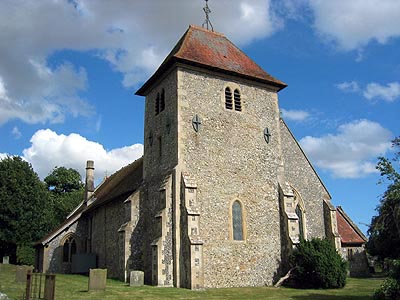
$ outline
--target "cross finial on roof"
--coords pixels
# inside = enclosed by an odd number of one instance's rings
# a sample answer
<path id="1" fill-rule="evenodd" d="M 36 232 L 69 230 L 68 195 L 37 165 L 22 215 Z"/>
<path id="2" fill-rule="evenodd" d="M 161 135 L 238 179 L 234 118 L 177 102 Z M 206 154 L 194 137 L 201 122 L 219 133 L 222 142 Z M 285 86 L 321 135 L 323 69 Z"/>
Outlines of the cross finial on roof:
<path id="1" fill-rule="evenodd" d="M 208 6 L 208 0 L 205 0 L 206 4 L 206 5 L 203 9 L 204 13 L 205 11 L 206 17 L 206 18 L 203 24 L 202 25 L 203 29 L 206 25 L 206 27 L 208 31 L 210 26 L 211 27 L 211 31 L 214 31 L 213 28 L 212 24 L 209 18 L 209 13 L 210 15 L 211 11 Z"/>

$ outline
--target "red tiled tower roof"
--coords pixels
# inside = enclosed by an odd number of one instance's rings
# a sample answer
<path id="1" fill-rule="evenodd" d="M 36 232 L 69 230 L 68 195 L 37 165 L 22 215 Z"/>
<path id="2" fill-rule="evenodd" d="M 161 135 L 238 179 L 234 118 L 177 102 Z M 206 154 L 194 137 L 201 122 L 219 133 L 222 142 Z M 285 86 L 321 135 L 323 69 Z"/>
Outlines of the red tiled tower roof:
<path id="1" fill-rule="evenodd" d="M 213 32 L 190 24 L 189 28 L 158 69 L 153 75 L 135 94 L 145 96 L 148 88 L 158 79 L 160 75 L 176 62 L 180 62 L 186 64 L 205 68 L 256 81 L 274 86 L 278 89 L 278 91 L 286 87 L 286 84 L 267 73 L 244 53 L 231 42 L 222 34 Z"/>
<path id="2" fill-rule="evenodd" d="M 337 221 L 338 227 L 338 232 L 340 236 L 342 245 L 343 244 L 352 245 L 359 244 L 363 244 L 368 240 L 365 236 L 360 230 L 351 220 L 339 205 L 336 210 Z"/>

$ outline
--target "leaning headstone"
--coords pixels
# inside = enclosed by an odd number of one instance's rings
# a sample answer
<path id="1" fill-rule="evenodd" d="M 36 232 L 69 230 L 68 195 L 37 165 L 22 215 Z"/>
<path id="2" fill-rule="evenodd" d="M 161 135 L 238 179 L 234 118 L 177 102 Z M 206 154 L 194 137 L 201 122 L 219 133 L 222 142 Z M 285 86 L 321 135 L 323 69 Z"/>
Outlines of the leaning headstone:
<path id="1" fill-rule="evenodd" d="M 130 286 L 143 286 L 144 284 L 144 272 L 142 271 L 131 271 L 130 274 Z"/>
<path id="2" fill-rule="evenodd" d="M 106 286 L 107 270 L 108 269 L 90 269 L 89 278 L 88 290 L 91 291 L 101 290 L 105 290 Z"/>
<path id="3" fill-rule="evenodd" d="M 2 263 L 5 264 L 9 264 L 9 256 L 4 256 L 2 260 Z"/>
<path id="4" fill-rule="evenodd" d="M 16 274 L 15 281 L 17 283 L 26 283 L 27 279 L 27 275 L 28 271 L 32 272 L 33 268 L 30 266 L 17 266 L 16 270 Z"/>

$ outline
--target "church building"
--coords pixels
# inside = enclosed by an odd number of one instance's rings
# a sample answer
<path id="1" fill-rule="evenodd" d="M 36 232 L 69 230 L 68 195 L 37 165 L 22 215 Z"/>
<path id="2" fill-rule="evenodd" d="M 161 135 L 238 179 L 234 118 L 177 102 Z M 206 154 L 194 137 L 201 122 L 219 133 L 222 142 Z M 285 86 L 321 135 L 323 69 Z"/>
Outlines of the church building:
<path id="1" fill-rule="evenodd" d="M 107 268 L 109 277 L 127 280 L 131 270 L 143 270 L 146 284 L 181 287 L 192 289 L 272 285 L 287 271 L 289 255 L 301 238 L 328 237 L 339 250 L 340 246 L 335 207 L 330 202 L 331 197 L 315 170 L 280 115 L 278 93 L 286 84 L 267 73 L 223 35 L 197 26 L 190 26 L 158 69 L 135 94 L 145 97 L 144 156 L 111 176 L 94 190 L 93 183 L 93 162 L 87 162 L 86 198 L 64 223 L 37 243 L 37 266 L 41 271 L 62 272 L 80 272 L 90 267 Z"/>

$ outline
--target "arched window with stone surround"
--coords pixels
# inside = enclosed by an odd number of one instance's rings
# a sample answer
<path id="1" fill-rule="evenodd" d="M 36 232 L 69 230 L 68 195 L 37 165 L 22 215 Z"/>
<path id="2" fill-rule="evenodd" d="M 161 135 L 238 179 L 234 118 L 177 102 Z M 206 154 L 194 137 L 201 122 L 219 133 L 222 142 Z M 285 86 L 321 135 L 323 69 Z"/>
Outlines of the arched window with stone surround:
<path id="1" fill-rule="evenodd" d="M 64 241 L 63 246 L 63 262 L 68 262 L 68 263 L 72 262 L 72 255 L 76 254 L 77 252 L 77 245 L 76 240 L 73 235 L 69 235 Z"/>
<path id="2" fill-rule="evenodd" d="M 232 232 L 233 240 L 244 240 L 243 211 L 242 204 L 237 200 L 235 200 L 232 205 Z"/>

